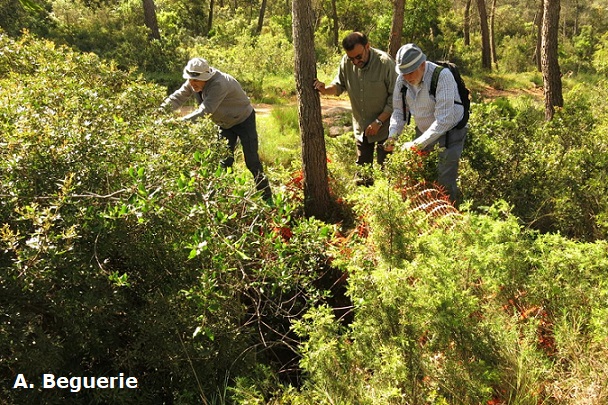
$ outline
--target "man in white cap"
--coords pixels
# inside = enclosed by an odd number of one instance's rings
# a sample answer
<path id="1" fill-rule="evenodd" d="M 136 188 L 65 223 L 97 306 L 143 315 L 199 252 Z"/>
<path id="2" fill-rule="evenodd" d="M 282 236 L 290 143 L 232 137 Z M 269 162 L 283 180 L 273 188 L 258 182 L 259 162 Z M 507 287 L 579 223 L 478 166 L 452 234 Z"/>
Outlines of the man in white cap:
<path id="1" fill-rule="evenodd" d="M 444 69 L 439 72 L 434 98 L 430 91 L 433 74 L 438 65 L 426 60 L 426 55 L 414 44 L 409 43 L 401 47 L 396 56 L 396 69 L 398 74 L 393 95 L 393 112 L 390 120 L 389 137 L 385 144 L 386 150 L 393 151 L 394 142 L 402 131 L 410 116 L 414 116 L 416 135 L 415 139 L 402 145 L 404 149 L 430 150 L 436 146 L 440 147 L 437 171 L 437 182 L 444 187 L 452 202 L 459 203 L 460 191 L 457 184 L 459 160 L 462 153 L 467 132 L 467 126 L 460 129 L 456 128 L 464 115 L 464 108 L 460 99 L 457 84 L 449 69 Z M 402 96 L 402 88 L 406 89 L 405 97 Z"/>
<path id="2" fill-rule="evenodd" d="M 226 140 L 230 153 L 230 157 L 221 162 L 225 168 L 231 167 L 234 162 L 233 154 L 239 138 L 242 146 L 245 162 L 247 167 L 254 177 L 257 189 L 261 192 L 264 199 L 268 201 L 272 200 L 272 194 L 258 154 L 258 136 L 256 125 L 255 112 L 248 97 L 237 80 L 228 74 L 222 72 L 210 66 L 206 60 L 201 58 L 193 58 L 188 62 L 183 71 L 183 78 L 187 80 L 181 87 L 163 101 L 161 108 L 170 107 L 175 110 L 188 101 L 191 97 L 195 97 L 199 105 L 197 109 L 181 119 L 193 121 L 208 115 L 214 123 L 219 126 L 219 134 Z"/>
<path id="3" fill-rule="evenodd" d="M 383 145 L 388 135 L 388 124 L 392 111 L 393 93 L 396 77 L 394 60 L 386 53 L 370 46 L 367 37 L 359 32 L 352 32 L 344 38 L 342 44 L 346 53 L 341 60 L 338 73 L 331 84 L 327 85 L 315 79 L 314 86 L 321 94 L 340 95 L 345 91 L 348 93 L 352 109 L 353 130 L 356 141 L 357 153 L 356 164 L 360 166 L 373 165 L 375 149 L 377 163 L 382 166 L 388 154 Z M 374 180 L 366 176 L 361 176 L 357 181 L 357 185 L 371 185 Z"/>

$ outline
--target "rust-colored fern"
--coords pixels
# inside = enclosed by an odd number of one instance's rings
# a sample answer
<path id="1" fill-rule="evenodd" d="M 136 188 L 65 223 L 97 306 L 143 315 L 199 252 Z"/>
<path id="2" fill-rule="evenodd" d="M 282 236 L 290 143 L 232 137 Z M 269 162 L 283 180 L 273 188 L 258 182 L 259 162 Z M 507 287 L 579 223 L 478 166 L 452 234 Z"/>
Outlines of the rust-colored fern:
<path id="1" fill-rule="evenodd" d="M 402 198 L 410 201 L 412 212 L 418 211 L 425 213 L 425 219 L 432 228 L 440 225 L 451 229 L 461 217 L 460 211 L 453 205 L 444 189 L 438 185 L 426 182 L 416 182 L 414 183 L 402 182 L 397 186 L 400 191 Z"/>

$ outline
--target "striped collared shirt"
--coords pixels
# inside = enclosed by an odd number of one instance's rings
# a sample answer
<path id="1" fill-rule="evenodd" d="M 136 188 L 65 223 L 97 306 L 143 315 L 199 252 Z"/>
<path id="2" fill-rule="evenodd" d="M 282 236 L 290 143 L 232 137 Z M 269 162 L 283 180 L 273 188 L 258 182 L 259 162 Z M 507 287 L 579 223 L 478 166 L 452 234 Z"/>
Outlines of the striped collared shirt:
<path id="1" fill-rule="evenodd" d="M 459 104 L 455 104 L 454 101 L 461 102 L 456 82 L 449 69 L 445 68 L 440 74 L 438 79 L 435 100 L 430 94 L 430 87 L 433 73 L 437 65 L 427 60 L 422 82 L 417 86 L 409 85 L 400 74 L 397 78 L 393 95 L 393 111 L 390 122 L 389 136 L 395 138 L 403 131 L 405 124 L 404 106 L 402 101 L 401 88 L 407 86 L 406 104 L 409 111 L 415 120 L 416 126 L 422 134 L 413 141 L 419 148 L 423 149 L 437 142 L 441 136 L 456 126 L 463 116 L 465 108 Z"/>

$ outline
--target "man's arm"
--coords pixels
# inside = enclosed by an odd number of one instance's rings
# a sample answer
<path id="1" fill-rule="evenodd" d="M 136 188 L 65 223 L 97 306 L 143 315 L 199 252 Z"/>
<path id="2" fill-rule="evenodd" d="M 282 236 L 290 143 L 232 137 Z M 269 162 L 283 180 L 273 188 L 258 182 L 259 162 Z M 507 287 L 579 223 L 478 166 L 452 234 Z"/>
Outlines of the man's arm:
<path id="1" fill-rule="evenodd" d="M 162 109 L 166 109 L 170 107 L 171 109 L 175 110 L 180 107 L 188 101 L 193 94 L 193 90 L 187 81 L 180 87 L 180 88 L 170 95 L 162 102 L 161 107 Z"/>
<path id="2" fill-rule="evenodd" d="M 327 86 L 324 82 L 322 82 L 317 79 L 316 78 L 313 84 L 314 88 L 320 93 L 324 95 L 338 95 L 338 88 L 335 84 L 331 84 Z"/>

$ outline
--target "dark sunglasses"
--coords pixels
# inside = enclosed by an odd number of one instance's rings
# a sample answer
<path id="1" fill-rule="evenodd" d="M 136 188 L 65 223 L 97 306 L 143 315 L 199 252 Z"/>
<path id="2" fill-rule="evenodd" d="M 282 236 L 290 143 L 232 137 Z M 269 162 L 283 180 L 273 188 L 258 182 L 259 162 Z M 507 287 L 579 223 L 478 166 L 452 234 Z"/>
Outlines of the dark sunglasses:
<path id="1" fill-rule="evenodd" d="M 354 62 L 356 59 L 356 61 L 360 61 L 362 60 L 364 56 L 364 52 L 360 54 L 353 57 L 349 57 L 347 56 L 350 61 Z"/>
<path id="2" fill-rule="evenodd" d="M 186 70 L 188 71 L 186 71 L 189 76 L 193 77 L 197 77 L 201 75 L 201 73 L 200 72 L 190 71 Z"/>

